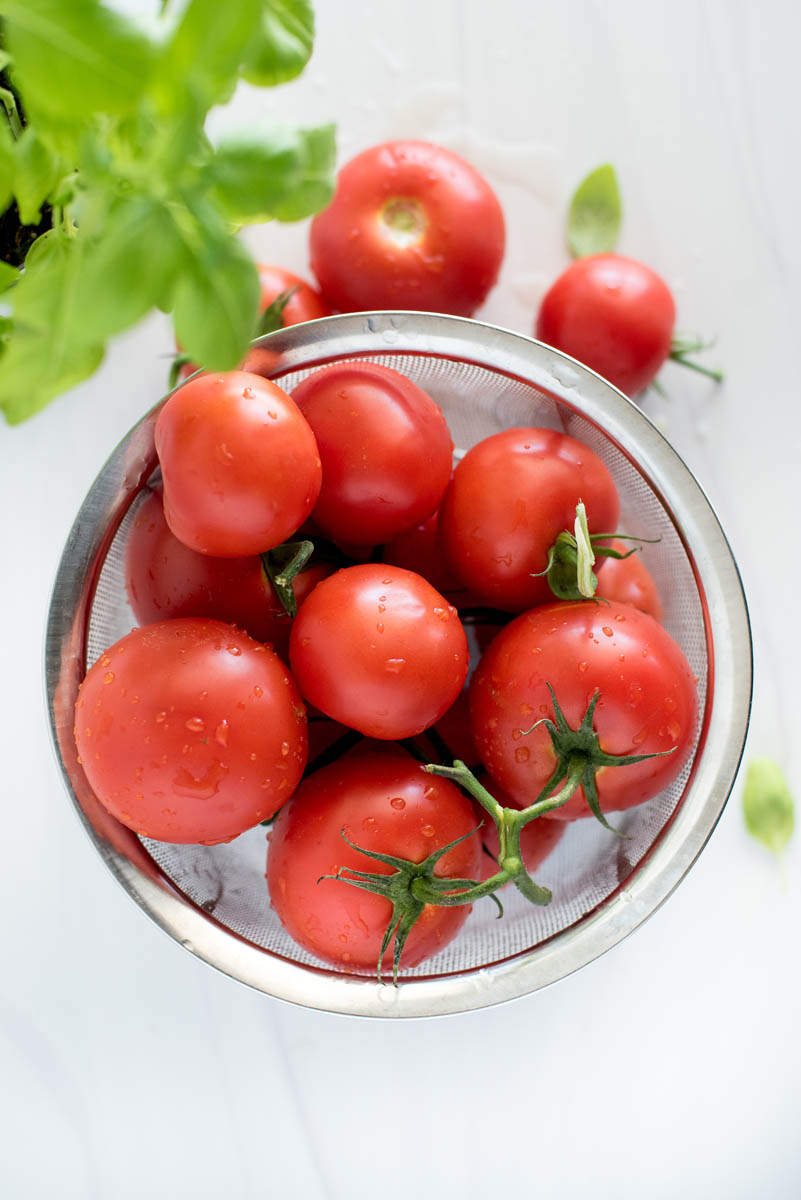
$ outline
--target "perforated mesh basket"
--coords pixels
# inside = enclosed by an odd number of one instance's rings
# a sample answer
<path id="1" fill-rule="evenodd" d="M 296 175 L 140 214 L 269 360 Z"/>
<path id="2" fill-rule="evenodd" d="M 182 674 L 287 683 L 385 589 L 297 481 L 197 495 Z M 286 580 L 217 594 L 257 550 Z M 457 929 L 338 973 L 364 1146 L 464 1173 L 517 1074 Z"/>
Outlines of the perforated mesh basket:
<path id="1" fill-rule="evenodd" d="M 92 839 L 114 873 L 145 910 L 179 941 L 216 967 L 270 994 L 308 1005 L 360 1015 L 428 1015 L 476 1008 L 531 991 L 583 965 L 626 936 L 663 901 L 697 856 L 722 810 L 735 775 L 747 727 L 751 680 L 751 653 L 746 609 L 735 565 L 718 522 L 690 472 L 637 407 L 593 373 L 540 343 L 481 323 L 429 314 L 383 313 L 337 317 L 289 328 L 260 341 L 270 352 L 271 376 L 288 390 L 321 364 L 363 357 L 404 372 L 441 405 L 460 450 L 505 427 L 534 425 L 561 429 L 591 447 L 609 467 L 622 499 L 620 528 L 658 540 L 641 551 L 663 597 L 665 627 L 682 647 L 698 680 L 701 717 L 694 753 L 680 777 L 660 796 L 616 818 L 628 838 L 617 839 L 592 820 L 575 821 L 536 876 L 555 896 L 547 908 L 537 908 L 507 889 L 501 921 L 488 901 L 476 905 L 459 937 L 435 957 L 402 975 L 399 988 L 323 965 L 293 943 L 270 908 L 264 879 L 266 834 L 259 826 L 227 845 L 211 847 L 175 845 L 139 839 L 104 812 L 86 783 L 72 741 L 72 709 L 78 684 L 94 658 L 136 624 L 126 602 L 123 575 L 124 540 L 141 491 L 156 466 L 152 436 L 155 411 L 128 435 L 96 480 L 73 527 L 54 588 L 47 639 L 47 680 L 55 742 L 67 783 Z"/>

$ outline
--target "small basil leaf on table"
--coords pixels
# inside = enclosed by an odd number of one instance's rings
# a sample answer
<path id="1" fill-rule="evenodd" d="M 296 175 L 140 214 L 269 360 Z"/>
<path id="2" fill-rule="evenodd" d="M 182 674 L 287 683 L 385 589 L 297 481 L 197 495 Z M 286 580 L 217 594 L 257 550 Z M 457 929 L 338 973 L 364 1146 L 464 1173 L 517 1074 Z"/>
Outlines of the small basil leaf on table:
<path id="1" fill-rule="evenodd" d="M 567 238 L 569 250 L 573 256 L 578 258 L 612 251 L 616 245 L 622 218 L 621 200 L 614 168 L 608 164 L 599 167 L 589 174 L 577 188 L 571 200 L 568 215 Z"/>

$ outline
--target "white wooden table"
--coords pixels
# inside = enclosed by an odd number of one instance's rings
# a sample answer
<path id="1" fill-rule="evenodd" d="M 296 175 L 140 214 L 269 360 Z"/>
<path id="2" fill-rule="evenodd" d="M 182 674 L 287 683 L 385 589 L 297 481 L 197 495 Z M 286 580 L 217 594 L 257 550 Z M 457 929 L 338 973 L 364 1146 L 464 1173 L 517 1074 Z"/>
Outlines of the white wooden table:
<path id="1" fill-rule="evenodd" d="M 79 827 L 56 773 L 45 731 L 40 662 L 49 585 L 75 509 L 112 446 L 162 391 L 171 334 L 155 317 L 116 342 L 98 376 L 21 428 L 0 430 L 3 587 L 3 851 L 0 873 L 0 1195 L 9 1199 L 124 1200 L 150 1197 L 313 1200 L 424 1194 L 474 1199 L 502 1190 L 549 1200 L 795 1199 L 801 1194 L 800 837 L 788 848 L 786 884 L 773 861 L 743 830 L 739 784 L 707 849 L 676 894 L 636 936 L 562 984 L 513 1004 L 459 1018 L 406 1023 L 356 1021 L 289 1007 L 236 986 L 164 938 L 113 882 Z M 681 328 L 718 334 L 716 357 L 728 371 L 723 388 L 672 366 L 663 373 L 668 399 L 651 398 L 648 409 L 705 487 L 730 537 L 751 601 L 757 676 L 749 753 L 775 756 L 801 796 L 801 740 L 795 735 L 801 639 L 797 483 L 801 458 L 798 369 L 801 174 L 797 149 L 801 8 L 787 0 L 736 2 L 544 0 L 375 0 L 370 4 L 318 0 L 319 39 L 313 62 L 302 80 L 275 93 L 244 93 L 214 122 L 218 128 L 276 118 L 296 123 L 339 122 L 341 161 L 368 145 L 402 134 L 436 140 L 468 156 L 497 188 L 508 218 L 508 253 L 500 283 L 479 316 L 529 333 L 538 297 L 567 261 L 561 232 L 568 193 L 589 168 L 608 160 L 618 168 L 626 208 L 621 250 L 654 265 L 676 290 Z M 260 257 L 306 273 L 306 229 L 299 226 L 253 229 L 247 240 Z"/>

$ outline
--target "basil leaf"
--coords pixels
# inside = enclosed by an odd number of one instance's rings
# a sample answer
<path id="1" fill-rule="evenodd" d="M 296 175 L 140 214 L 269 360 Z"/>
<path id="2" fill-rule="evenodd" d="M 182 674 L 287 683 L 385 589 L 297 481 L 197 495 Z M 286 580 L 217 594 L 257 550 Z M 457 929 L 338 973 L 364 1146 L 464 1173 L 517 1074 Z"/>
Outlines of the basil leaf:
<path id="1" fill-rule="evenodd" d="M 17 280 L 19 273 L 17 269 L 4 261 L 0 261 L 0 293 L 4 292 Z"/>
<path id="2" fill-rule="evenodd" d="M 11 202 L 13 194 L 13 179 L 15 171 L 13 152 L 13 139 L 7 123 L 0 116 L 0 213 L 5 212 Z"/>
<path id="3" fill-rule="evenodd" d="M 237 82 L 243 61 L 247 57 L 259 34 L 259 24 L 265 0 L 190 0 L 174 33 L 164 48 L 154 82 L 154 93 L 162 106 L 179 113 L 186 105 L 188 91 L 201 109 L 201 116 L 212 105 L 229 99 Z"/>
<path id="4" fill-rule="evenodd" d="M 171 215 L 161 203 L 147 195 L 140 194 L 121 198 L 110 208 L 102 236 L 86 246 L 75 284 L 72 303 L 76 319 L 85 331 L 79 335 L 84 342 L 88 334 L 93 341 L 100 342 L 132 325 L 169 293 L 182 260 L 183 246 Z"/>
<path id="5" fill-rule="evenodd" d="M 14 59 L 13 77 L 22 92 L 27 113 L 34 120 L 58 125 L 79 123 L 99 113 L 121 114 L 133 110 L 142 95 L 155 59 L 154 44 L 120 14 L 92 0 L 0 0 L 0 13 L 7 18 L 6 32 L 8 48 Z"/>
<path id="6" fill-rule="evenodd" d="M 76 317 L 73 307 L 73 298 L 83 255 L 83 246 L 78 238 L 51 237 L 37 255 L 33 268 L 26 263 L 26 268 L 14 290 L 14 326 L 0 358 L 0 405 L 10 423 L 16 423 L 34 414 L 58 394 L 93 373 L 103 358 L 103 349 Z"/>
<path id="7" fill-rule="evenodd" d="M 603 165 L 588 175 L 577 188 L 571 200 L 568 217 L 567 242 L 571 253 L 575 258 L 613 250 L 617 242 L 622 216 L 621 201 L 615 171 L 611 165 Z"/>
<path id="8" fill-rule="evenodd" d="M 776 854 L 780 854 L 791 837 L 794 827 L 794 805 L 791 793 L 781 770 L 775 762 L 765 757 L 751 760 L 748 767 L 743 795 L 743 807 L 745 822 L 749 833 Z"/>
<path id="9" fill-rule="evenodd" d="M 259 308 L 260 288 L 256 267 L 244 248 L 233 235 L 205 223 L 197 227 L 196 236 L 188 246 L 182 272 L 176 282 L 173 313 L 176 336 L 185 353 L 195 362 L 211 370 L 228 370 L 234 368 L 244 356 L 255 328 Z"/>
<path id="10" fill-rule="evenodd" d="M 272 86 L 292 80 L 299 75 L 310 58 L 314 40 L 314 14 L 310 0 L 266 0 L 263 6 L 260 32 L 252 54 L 243 73 L 247 81 L 258 86 Z"/>
<path id="11" fill-rule="evenodd" d="M 294 220 L 311 215 L 331 199 L 333 192 L 333 172 L 335 157 L 334 132 L 332 125 L 313 130 L 301 131 L 278 130 L 265 137 L 230 140 L 221 144 L 202 172 L 202 182 L 211 189 L 215 201 L 233 222 L 246 223 L 271 219 Z"/>
<path id="12" fill-rule="evenodd" d="M 13 189 L 19 210 L 20 220 L 23 225 L 37 225 L 41 218 L 41 207 L 58 182 L 60 174 L 60 164 L 32 127 L 28 127 L 14 144 L 12 152 L 14 164 L 14 176 Z"/>

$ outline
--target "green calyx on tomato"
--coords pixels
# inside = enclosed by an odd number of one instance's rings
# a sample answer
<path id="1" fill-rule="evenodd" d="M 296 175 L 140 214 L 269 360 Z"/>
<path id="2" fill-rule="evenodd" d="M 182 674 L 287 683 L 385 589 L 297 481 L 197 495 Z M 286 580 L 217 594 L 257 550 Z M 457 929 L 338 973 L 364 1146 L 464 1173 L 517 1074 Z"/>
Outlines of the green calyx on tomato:
<path id="1" fill-rule="evenodd" d="M 377 961 L 377 979 L 382 982 L 382 960 L 394 938 L 392 968 L 393 985 L 397 986 L 397 977 L 404 945 L 412 928 L 433 896 L 435 904 L 462 903 L 455 897 L 470 890 L 471 894 L 482 886 L 477 880 L 434 876 L 434 869 L 444 855 L 461 843 L 472 837 L 476 830 L 472 830 L 434 851 L 420 863 L 390 855 L 369 850 L 352 843 L 343 829 L 339 833 L 349 847 L 368 857 L 395 869 L 391 875 L 360 871 L 350 867 L 342 867 L 335 874 L 321 876 L 318 883 L 327 878 L 349 883 L 353 886 L 387 898 L 392 903 L 392 914 L 383 937 Z M 500 902 L 493 896 L 501 911 Z"/>
<path id="2" fill-rule="evenodd" d="M 708 367 L 691 359 L 690 355 L 712 348 L 715 344 L 714 340 L 706 340 L 697 336 L 688 336 L 674 333 L 668 357 L 672 361 L 689 368 L 712 379 L 716 382 L 722 382 L 725 376 L 722 370 Z"/>
<path id="3" fill-rule="evenodd" d="M 257 335 L 266 335 L 284 327 L 284 311 L 292 298 L 299 289 L 299 284 L 283 291 L 264 309 L 257 326 Z"/>
<path id="4" fill-rule="evenodd" d="M 592 599 L 595 595 L 598 580 L 592 569 L 597 557 L 602 556 L 623 559 L 636 552 L 636 547 L 625 553 L 611 546 L 599 545 L 601 541 L 613 536 L 619 539 L 645 541 L 649 539 L 632 538 L 624 534 L 589 534 L 585 505 L 580 501 L 576 508 L 576 516 L 573 534 L 566 530 L 559 534 L 553 545 L 549 548 L 546 569 L 538 574 L 546 577 L 551 590 L 558 599 L 567 600 Z"/>
<path id="5" fill-rule="evenodd" d="M 566 804 L 580 786 L 595 817 L 610 832 L 626 837 L 608 823 L 601 809 L 594 775 L 600 767 L 621 767 L 670 753 L 674 750 L 636 755 L 612 755 L 602 750 L 592 720 L 601 693 L 595 690 L 578 728 L 571 729 L 549 683 L 555 719 L 543 718 L 521 734 L 525 736 L 542 724 L 548 730 L 557 764 L 536 799 L 525 809 L 505 807 L 487 790 L 462 760 L 456 760 L 451 767 L 429 763 L 424 770 L 459 785 L 492 816 L 498 835 L 497 872 L 482 881 L 434 876 L 434 868 L 441 857 L 470 834 L 437 849 L 421 863 L 362 849 L 348 840 L 343 828 L 341 835 L 351 848 L 395 869 L 392 875 L 368 873 L 345 867 L 320 879 L 335 879 L 388 898 L 392 904 L 392 915 L 385 931 L 378 960 L 378 977 L 380 982 L 382 959 L 393 939 L 393 982 L 397 985 L 397 974 L 406 937 L 427 905 L 446 907 L 468 905 L 489 895 L 503 912 L 495 892 L 510 882 L 533 904 L 546 907 L 552 899 L 551 890 L 536 883 L 526 869 L 521 848 L 521 832 L 528 823 Z"/>
<path id="6" fill-rule="evenodd" d="M 293 585 L 293 580 L 305 567 L 314 550 L 314 544 L 309 540 L 284 543 L 260 555 L 264 571 L 285 611 L 291 618 L 296 616 L 298 607 Z"/>

